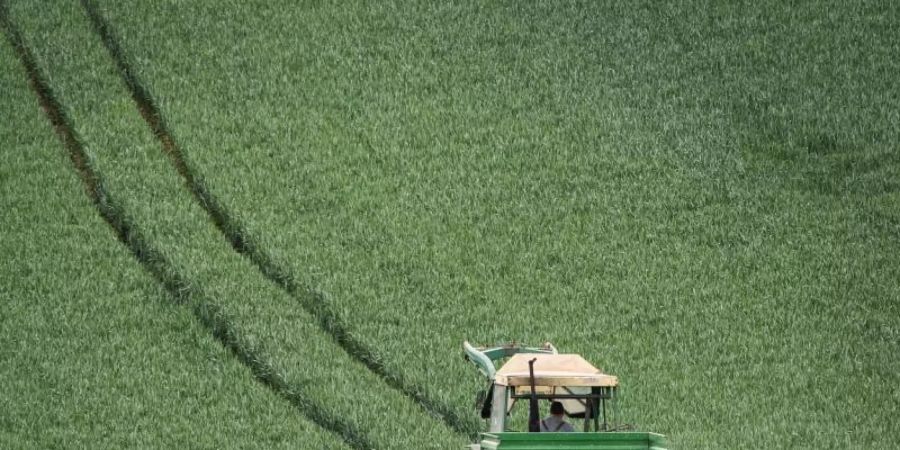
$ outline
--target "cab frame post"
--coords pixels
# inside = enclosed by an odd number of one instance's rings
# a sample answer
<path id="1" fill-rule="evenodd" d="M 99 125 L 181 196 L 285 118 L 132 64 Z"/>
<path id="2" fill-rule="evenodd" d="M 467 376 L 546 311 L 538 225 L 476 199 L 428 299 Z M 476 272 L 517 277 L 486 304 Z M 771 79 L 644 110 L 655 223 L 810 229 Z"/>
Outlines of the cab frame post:
<path id="1" fill-rule="evenodd" d="M 499 385 L 495 384 L 493 388 L 492 407 L 491 415 L 490 419 L 489 432 L 503 432 L 505 429 L 505 424 L 507 412 L 507 386 Z"/>

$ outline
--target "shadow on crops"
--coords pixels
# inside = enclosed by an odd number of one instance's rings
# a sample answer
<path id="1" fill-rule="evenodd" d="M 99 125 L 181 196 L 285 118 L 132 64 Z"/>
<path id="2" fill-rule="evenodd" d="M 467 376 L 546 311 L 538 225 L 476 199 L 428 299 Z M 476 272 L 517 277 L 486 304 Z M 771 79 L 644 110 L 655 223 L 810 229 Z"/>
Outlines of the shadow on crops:
<path id="1" fill-rule="evenodd" d="M 886 146 L 870 145 L 859 142 L 859 137 L 851 137 L 804 122 L 795 115 L 781 109 L 777 115 L 772 105 L 748 97 L 737 103 L 733 110 L 736 127 L 744 131 L 738 131 L 743 159 L 760 180 L 786 179 L 786 186 L 809 193 L 850 202 L 859 208 L 865 224 L 885 236 L 898 237 L 900 219 L 895 208 L 886 208 L 878 204 L 889 203 L 883 200 L 900 194 L 900 153 L 887 149 L 875 150 Z M 871 142 L 878 142 L 873 136 Z"/>

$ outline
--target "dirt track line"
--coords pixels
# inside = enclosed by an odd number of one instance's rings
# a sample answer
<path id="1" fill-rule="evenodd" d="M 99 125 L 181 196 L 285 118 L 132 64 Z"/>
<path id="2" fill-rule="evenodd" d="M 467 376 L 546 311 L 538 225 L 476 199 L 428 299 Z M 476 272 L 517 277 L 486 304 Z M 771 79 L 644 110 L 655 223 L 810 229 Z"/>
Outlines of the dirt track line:
<path id="1" fill-rule="evenodd" d="M 237 328 L 220 308 L 206 298 L 201 289 L 175 272 L 162 254 L 152 247 L 106 190 L 102 177 L 92 166 L 82 143 L 64 109 L 41 74 L 38 65 L 16 26 L 9 17 L 5 2 L 0 0 L 0 27 L 26 70 L 30 86 L 35 93 L 44 112 L 67 151 L 73 166 L 83 183 L 88 196 L 102 218 L 114 231 L 118 239 L 132 254 L 139 263 L 164 287 L 176 304 L 190 306 L 195 317 L 208 331 L 244 365 L 249 368 L 258 381 L 292 404 L 302 414 L 321 427 L 342 437 L 347 444 L 356 449 L 369 449 L 373 447 L 363 434 L 337 417 L 324 413 L 285 381 L 268 362 L 262 359 L 257 351 L 246 344 Z"/>
<path id="2" fill-rule="evenodd" d="M 269 254 L 253 243 L 252 238 L 208 189 L 200 176 L 195 173 L 168 127 L 152 96 L 134 73 L 114 32 L 92 0 L 80 0 L 94 28 L 115 62 L 118 72 L 129 90 L 138 110 L 160 142 L 162 149 L 184 181 L 196 202 L 202 206 L 218 229 L 236 252 L 247 257 L 265 277 L 295 298 L 318 322 L 319 327 L 333 338 L 348 354 L 386 382 L 391 387 L 415 401 L 428 413 L 437 417 L 459 434 L 473 435 L 477 430 L 478 424 L 459 416 L 451 406 L 427 398 L 418 387 L 404 382 L 400 377 L 390 372 L 370 348 L 352 336 L 347 327 L 328 307 L 323 294 L 309 287 L 301 286 L 289 270 L 276 263 Z"/>

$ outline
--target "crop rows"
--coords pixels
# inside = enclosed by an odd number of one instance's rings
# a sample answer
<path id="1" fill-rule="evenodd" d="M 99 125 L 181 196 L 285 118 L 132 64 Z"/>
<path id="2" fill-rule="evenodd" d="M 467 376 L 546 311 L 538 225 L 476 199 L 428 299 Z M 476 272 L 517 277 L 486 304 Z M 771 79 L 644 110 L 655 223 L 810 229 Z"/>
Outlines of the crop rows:
<path id="1" fill-rule="evenodd" d="M 2 350 L 2 421 L 0 445 L 5 448 L 42 448 L 84 446 L 100 448 L 155 446 L 182 447 L 237 447 L 296 448 L 296 442 L 305 442 L 312 448 L 343 448 L 340 439 L 301 419 L 285 420 L 297 414 L 255 382 L 184 309 L 173 308 L 173 299 L 127 254 L 90 206 L 90 197 L 107 221 L 116 223 L 119 237 L 127 234 L 102 196 L 102 186 L 86 164 L 77 139 L 15 29 L 0 10 L 0 27 L 7 39 L 0 41 L 0 86 L 4 94 L 0 115 L 17 120 L 0 123 L 0 136 L 4 145 L 0 167 L 4 236 L 2 269 L 4 314 L 0 317 Z M 87 197 L 66 160 L 68 156 L 91 196 Z M 53 138 L 51 123 L 64 145 Z M 42 118 L 38 99 L 50 122 Z M 133 252 L 140 245 L 132 241 Z M 30 78 L 33 90 L 25 83 Z"/>
<path id="2" fill-rule="evenodd" d="M 311 417 L 355 447 L 450 448 L 478 427 L 470 398 L 483 384 L 459 354 L 459 342 L 552 341 L 561 349 L 581 353 L 624 380 L 621 413 L 641 428 L 669 434 L 679 448 L 733 448 L 802 446 L 888 448 L 900 404 L 897 353 L 900 349 L 900 251 L 900 158 L 896 152 L 900 98 L 896 52 L 898 11 L 895 6 L 819 2 L 801 9 L 785 4 L 532 3 L 298 4 L 294 2 L 122 2 L 83 0 L 80 5 L 33 6 L 15 2 L 13 10 L 88 154 L 122 211 L 156 249 L 145 264 L 160 264 L 194 305 L 212 304 L 240 340 L 232 349 L 262 380 L 270 379 Z M 397 420 L 385 428 L 385 411 Z"/>
<path id="3" fill-rule="evenodd" d="M 585 355 L 624 379 L 623 414 L 644 428 L 671 434 L 681 447 L 709 448 L 798 443 L 840 448 L 851 437 L 872 447 L 886 447 L 883 435 L 894 427 L 896 361 L 881 356 L 897 352 L 897 229 L 898 161 L 895 150 L 898 88 L 892 51 L 898 14 L 891 6 L 821 4 L 801 10 L 774 2 L 750 5 L 568 4 L 432 4 L 298 5 L 288 2 L 144 4 L 134 8 L 99 0 L 97 9 L 113 25 L 134 73 L 153 96 L 192 166 L 227 209 L 241 218 L 242 230 L 291 277 L 324 292 L 327 306 L 360 342 L 373 342 L 386 371 L 457 417 L 472 418 L 471 397 L 481 383 L 459 355 L 459 341 L 545 340 Z M 846 373 L 868 381 L 841 388 Z"/>
<path id="4" fill-rule="evenodd" d="M 257 372 L 256 376 L 302 407 L 302 411 L 322 425 L 341 434 L 350 445 L 361 448 L 383 448 L 395 445 L 411 445 L 417 448 L 444 448 L 462 444 L 460 438 L 422 413 L 413 403 L 386 387 L 350 358 L 315 326 L 315 320 L 297 307 L 301 306 L 259 276 L 248 263 L 224 246 L 214 227 L 177 181 L 178 175 L 168 167 L 163 153 L 153 149 L 154 138 L 132 106 L 133 121 L 119 109 L 129 99 L 114 70 L 84 71 L 85 66 L 114 68 L 112 60 L 104 58 L 102 44 L 93 38 L 89 24 L 81 11 L 65 4 L 37 15 L 23 13 L 13 4 L 13 19 L 20 19 L 28 41 L 40 43 L 35 48 L 36 59 L 54 75 L 53 87 L 87 148 L 94 148 L 90 158 L 104 173 L 103 185 L 123 201 L 121 208 L 146 232 L 144 241 L 157 243 L 160 249 L 151 255 L 187 285 L 184 294 L 195 309 L 216 319 L 211 330 L 249 366 Z M 383 428 L 384 412 L 395 413 L 394 425 L 411 431 L 400 436 Z M 54 51 L 78 49 L 80 58 L 71 59 Z"/>
<path id="5" fill-rule="evenodd" d="M 430 412 L 441 415 L 446 423 L 460 432 L 474 432 L 475 428 L 470 420 L 468 424 L 447 405 L 434 403 L 420 394 L 420 390 L 415 386 L 404 385 L 403 380 L 385 369 L 369 346 L 354 339 L 347 329 L 325 305 L 321 293 L 312 288 L 299 286 L 295 280 L 282 265 L 276 264 L 268 254 L 248 240 L 249 236 L 241 225 L 237 224 L 231 215 L 209 191 L 203 182 L 197 178 L 168 129 L 151 96 L 136 77 L 111 28 L 91 0 L 82 0 L 82 4 L 96 32 L 100 35 L 116 64 L 119 73 L 125 82 L 142 116 L 159 139 L 164 150 L 200 205 L 205 209 L 216 226 L 236 251 L 248 257 L 266 277 L 296 298 L 316 318 L 323 330 L 330 334 L 341 347 L 392 386 L 420 403 Z"/>

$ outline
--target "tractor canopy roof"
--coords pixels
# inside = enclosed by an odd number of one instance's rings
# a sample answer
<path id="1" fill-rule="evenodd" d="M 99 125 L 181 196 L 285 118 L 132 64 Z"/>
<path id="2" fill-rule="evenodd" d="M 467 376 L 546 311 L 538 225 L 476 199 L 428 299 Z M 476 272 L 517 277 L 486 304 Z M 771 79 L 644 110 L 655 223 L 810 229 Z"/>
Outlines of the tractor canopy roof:
<path id="1" fill-rule="evenodd" d="M 619 384 L 617 377 L 603 373 L 579 355 L 575 354 L 551 354 L 520 353 L 513 355 L 494 375 L 494 383 L 498 385 L 515 387 L 524 386 L 530 387 L 529 360 L 536 359 L 533 366 L 534 370 L 535 386 L 544 388 L 565 387 L 615 387 Z"/>

